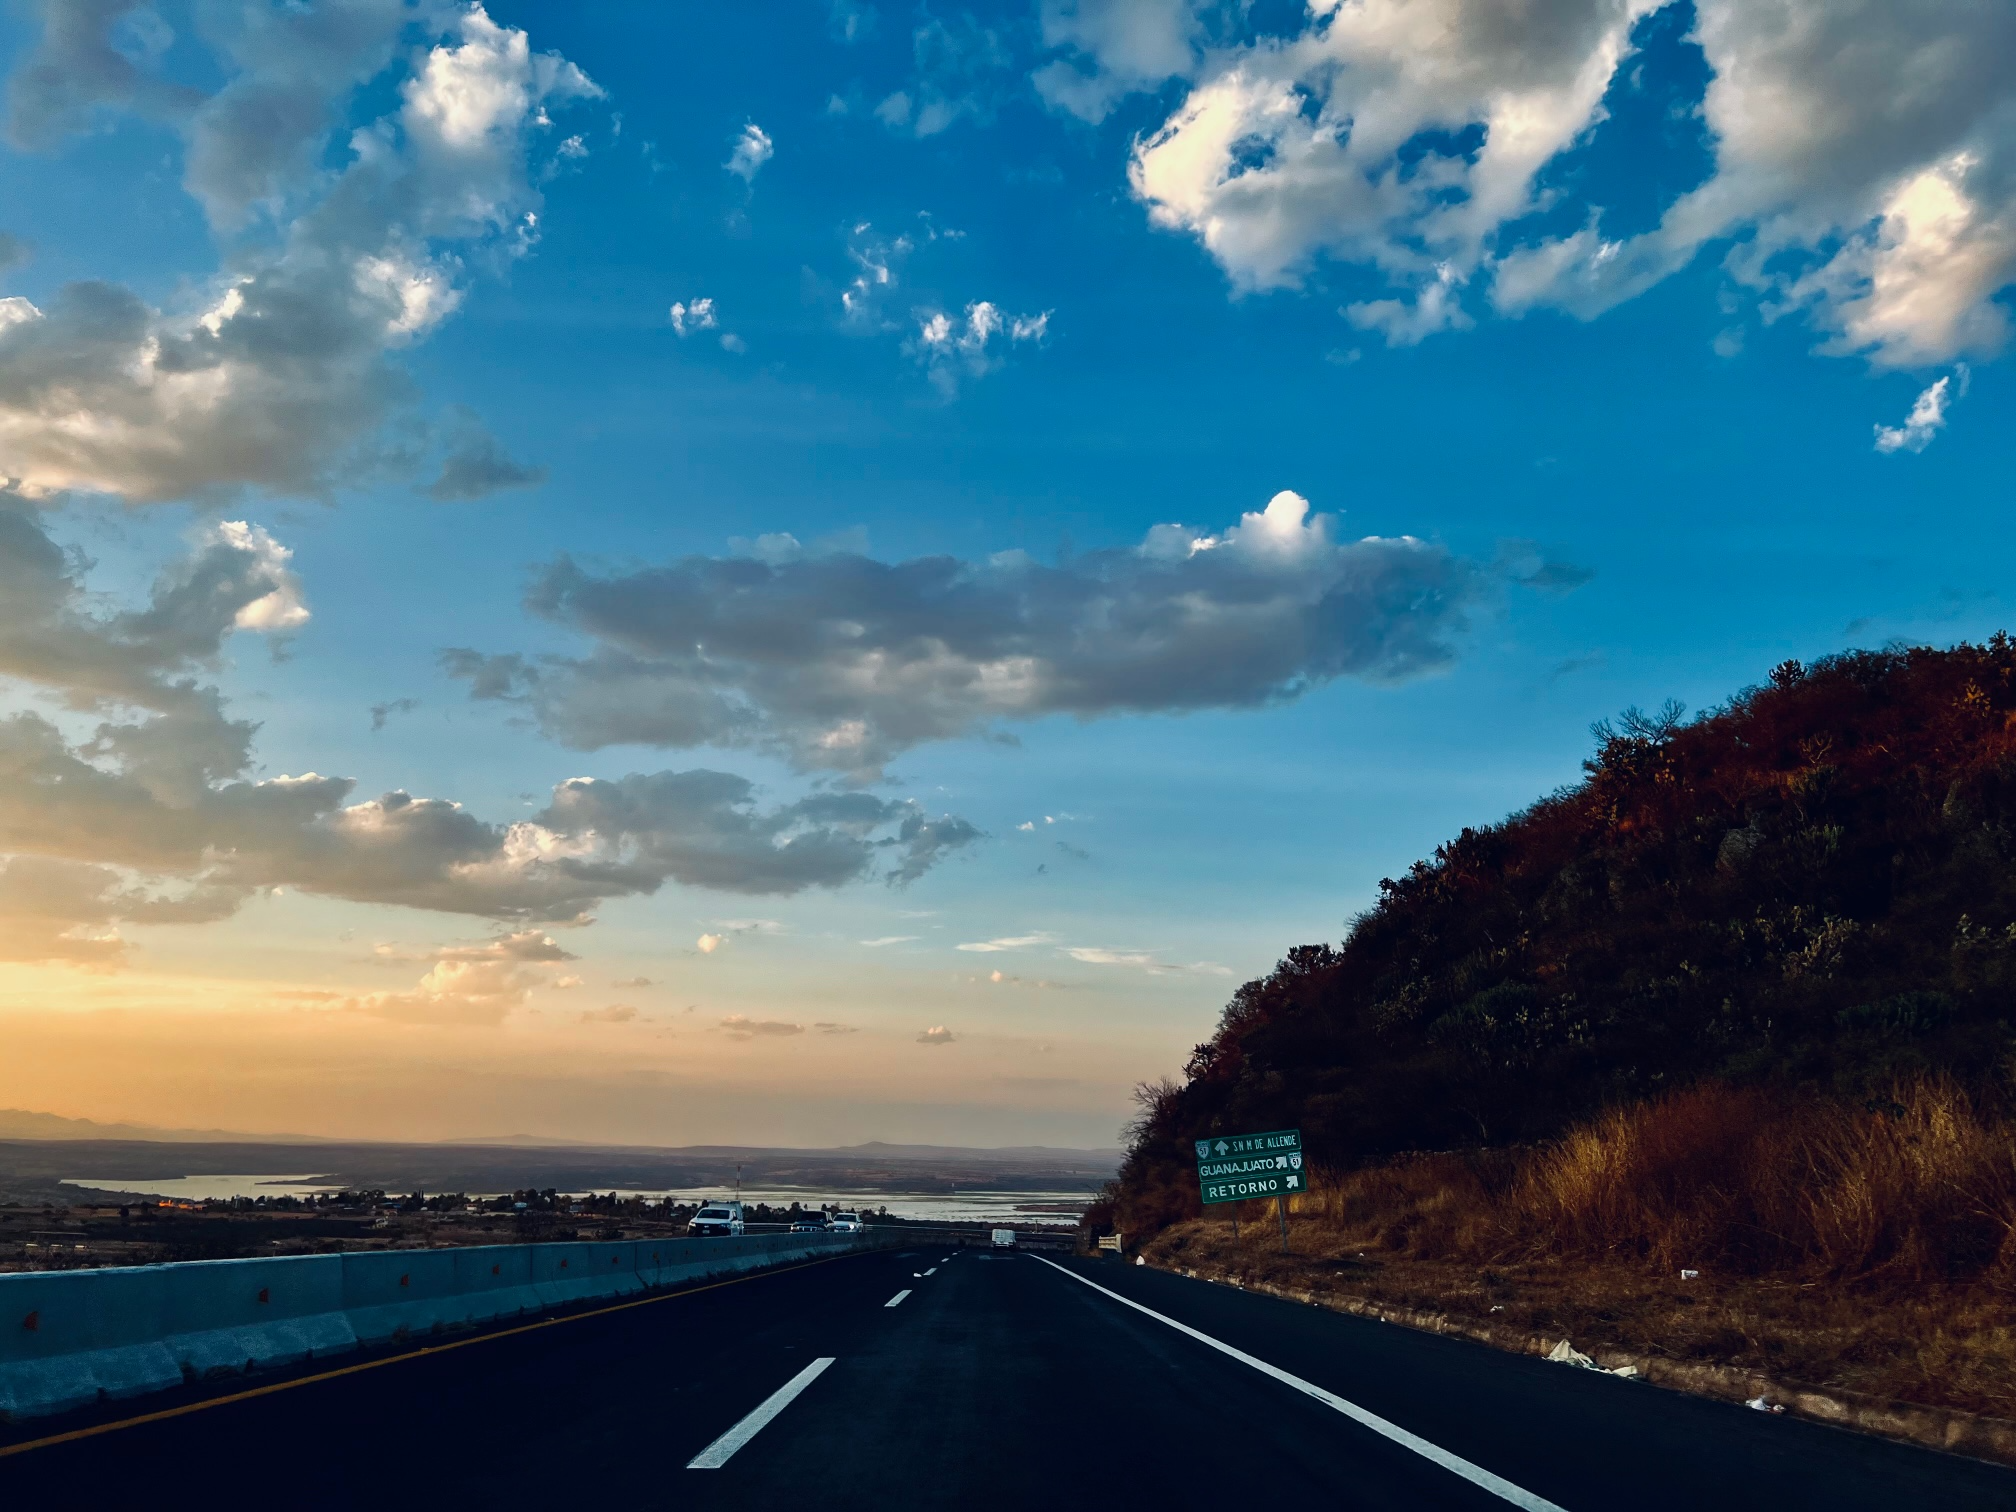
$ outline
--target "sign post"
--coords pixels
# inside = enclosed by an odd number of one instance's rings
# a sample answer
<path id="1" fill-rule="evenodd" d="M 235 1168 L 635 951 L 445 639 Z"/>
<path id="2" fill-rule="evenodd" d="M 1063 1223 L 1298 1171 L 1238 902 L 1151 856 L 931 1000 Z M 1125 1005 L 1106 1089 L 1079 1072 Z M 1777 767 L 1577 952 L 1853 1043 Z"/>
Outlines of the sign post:
<path id="1" fill-rule="evenodd" d="M 1217 1136 L 1195 1140 L 1201 1199 L 1205 1206 L 1272 1196 L 1278 1200 L 1284 1255 L 1287 1251 L 1286 1196 L 1307 1190 L 1307 1178 L 1299 1130 L 1283 1130 L 1257 1134 Z M 1237 1213 L 1234 1217 L 1236 1239 Z"/>

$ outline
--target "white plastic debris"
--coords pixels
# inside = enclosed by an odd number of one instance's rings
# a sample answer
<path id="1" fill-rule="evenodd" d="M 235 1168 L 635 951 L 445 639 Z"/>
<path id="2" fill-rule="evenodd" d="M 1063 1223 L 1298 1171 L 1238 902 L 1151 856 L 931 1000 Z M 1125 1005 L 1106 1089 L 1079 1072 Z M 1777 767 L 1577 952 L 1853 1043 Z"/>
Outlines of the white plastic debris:
<path id="1" fill-rule="evenodd" d="M 1493 1305 L 1489 1311 L 1495 1314 L 1505 1310 L 1503 1305 Z"/>
<path id="2" fill-rule="evenodd" d="M 1137 1256 L 1136 1262 L 1137 1266 L 1145 1266 L 1145 1257 L 1141 1256 Z"/>
<path id="3" fill-rule="evenodd" d="M 1575 1349 L 1570 1341 L 1563 1338 L 1546 1357 L 1549 1362 L 1561 1363 L 1626 1379 L 1635 1378 L 1638 1374 L 1636 1367 L 1628 1365 L 1612 1369 L 1602 1367 L 1591 1357 Z"/>
<path id="4" fill-rule="evenodd" d="M 1682 1268 L 1679 1273 L 1680 1277 L 1683 1281 L 1689 1281 L 1699 1278 L 1700 1272 L 1696 1269 L 1688 1269 Z"/>
<path id="5" fill-rule="evenodd" d="M 1768 1397 L 1761 1395 L 1756 1398 L 1746 1401 L 1745 1405 L 1753 1410 L 1775 1414 L 1782 1414 L 1785 1410 L 1781 1404 L 1776 1404 L 1769 1401 Z"/>

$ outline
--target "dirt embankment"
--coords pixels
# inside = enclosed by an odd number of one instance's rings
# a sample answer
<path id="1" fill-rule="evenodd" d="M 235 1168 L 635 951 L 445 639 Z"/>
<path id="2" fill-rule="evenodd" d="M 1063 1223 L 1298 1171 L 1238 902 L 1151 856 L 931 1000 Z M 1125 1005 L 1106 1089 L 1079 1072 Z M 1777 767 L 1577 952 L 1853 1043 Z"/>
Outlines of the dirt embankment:
<path id="1" fill-rule="evenodd" d="M 1417 1156 L 1341 1174 L 1316 1171 L 1308 1195 L 1294 1200 L 1290 1255 L 1284 1256 L 1271 1210 L 1250 1213 L 1237 1240 L 1224 1208 L 1141 1239 L 1150 1263 L 1523 1350 L 1551 1350 L 1564 1339 L 1605 1366 L 1629 1365 L 1654 1382 L 1745 1401 L 1760 1397 L 1803 1414 L 2016 1463 L 2016 1129 L 1950 1081 L 1930 1077 L 1897 1086 L 1891 1098 L 1867 1105 L 1779 1098 L 1713 1083 L 1606 1115 L 1542 1146 Z"/>

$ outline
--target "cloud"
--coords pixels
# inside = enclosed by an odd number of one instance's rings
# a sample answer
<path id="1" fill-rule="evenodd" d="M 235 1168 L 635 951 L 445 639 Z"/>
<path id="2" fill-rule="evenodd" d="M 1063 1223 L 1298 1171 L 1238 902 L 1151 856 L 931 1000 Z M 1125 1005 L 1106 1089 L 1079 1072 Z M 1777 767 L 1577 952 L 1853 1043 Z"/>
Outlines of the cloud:
<path id="1" fill-rule="evenodd" d="M 430 335 L 460 304 L 467 268 L 519 256 L 537 240 L 539 203 L 534 162 L 549 152 L 550 110 L 602 93 L 579 69 L 555 55 L 532 53 L 525 32 L 495 24 L 480 6 L 411 8 L 397 0 L 357 0 L 340 7 L 215 6 L 199 8 L 196 37 L 223 84 L 207 97 L 160 81 L 132 37 L 160 24 L 153 11 L 117 0 L 45 0 L 41 41 L 10 82 L 10 131 L 18 144 L 45 148 L 106 112 L 131 112 L 169 124 L 184 137 L 185 188 L 202 203 L 223 248 L 222 268 L 164 309 L 111 282 L 71 282 L 40 307 L 19 296 L 0 300 L 0 473 L 35 498 L 77 489 L 141 502 L 231 494 L 247 488 L 318 497 L 351 480 L 415 465 L 411 444 L 385 440 L 385 423 L 400 416 L 412 430 L 415 392 L 396 355 Z M 432 487 L 453 498 L 532 478 L 457 421 L 447 427 L 450 455 Z M 352 128 L 344 120 L 356 99 L 391 102 L 381 115 Z M 425 25 L 425 45 L 407 54 L 400 44 L 413 23 Z M 397 89 L 364 90 L 397 61 Z"/>
<path id="2" fill-rule="evenodd" d="M 912 32 L 913 75 L 902 88 L 886 96 L 873 112 L 888 128 L 920 139 L 938 135 L 963 119 L 981 122 L 991 120 L 1001 94 L 1003 77 L 1013 62 L 1008 46 L 1001 34 L 964 13 L 951 21 L 927 16 Z"/>
<path id="3" fill-rule="evenodd" d="M 380 959 L 429 961 L 431 968 L 412 991 L 370 994 L 345 1000 L 346 1011 L 403 1023 L 494 1026 L 527 1002 L 532 991 L 542 986 L 566 986 L 570 978 L 553 976 L 550 968 L 575 958 L 548 935 L 534 930 L 515 932 L 473 945 L 443 947 L 419 956 L 381 947 Z"/>
<path id="4" fill-rule="evenodd" d="M 1035 947 L 1055 943 L 1056 936 L 1047 932 L 1039 932 L 1020 936 L 1001 937 L 984 941 L 961 943 L 955 947 L 961 951 L 975 953 L 995 953 Z"/>
<path id="5" fill-rule="evenodd" d="M 648 988 L 654 985 L 653 980 L 646 977 L 639 976 L 632 978 L 614 981 L 612 985 L 619 989 L 627 989 Z"/>
<path id="6" fill-rule="evenodd" d="M 849 236 L 847 252 L 857 271 L 841 294 L 843 314 L 848 323 L 876 327 L 882 324 L 880 309 L 882 298 L 896 284 L 898 267 L 915 247 L 909 235 L 899 234 L 892 238 L 878 235 L 869 222 L 855 224 Z"/>
<path id="7" fill-rule="evenodd" d="M 0 232 L 0 272 L 5 272 L 28 261 L 29 257 L 29 250 L 19 239 L 10 233 Z"/>
<path id="8" fill-rule="evenodd" d="M 845 1035 L 859 1032 L 857 1027 L 835 1022 L 817 1022 L 812 1026 L 814 1031 L 823 1035 Z"/>
<path id="9" fill-rule="evenodd" d="M 675 302 L 670 308 L 669 317 L 675 333 L 683 338 L 693 332 L 715 328 L 718 323 L 715 302 L 711 297 L 695 298 L 691 303 Z"/>
<path id="10" fill-rule="evenodd" d="M 744 126 L 734 140 L 729 158 L 723 165 L 726 171 L 739 177 L 746 183 L 752 183 L 764 164 L 774 156 L 774 144 L 772 138 L 759 126 L 751 122 Z"/>
<path id="11" fill-rule="evenodd" d="M 846 550 L 769 561 L 701 556 L 606 576 L 563 557 L 537 574 L 526 601 L 534 613 L 594 641 L 587 655 L 537 658 L 450 651 L 443 664 L 479 698 L 520 702 L 549 737 L 578 750 L 621 744 L 748 747 L 778 753 L 799 767 L 872 780 L 894 757 L 923 742 L 987 733 L 998 721 L 1260 707 L 1289 701 L 1340 677 L 1393 684 L 1448 668 L 1473 618 L 1489 608 L 1506 583 L 1546 576 L 1546 562 L 1523 548 L 1503 561 L 1479 564 L 1412 537 L 1345 540 L 1297 494 L 1285 492 L 1216 535 L 1181 525 L 1158 525 L 1136 546 L 1087 553 L 1050 567 L 1016 551 L 973 562 L 936 556 L 889 563 Z M 946 831 L 946 845 L 974 836 Z"/>
<path id="12" fill-rule="evenodd" d="M 1196 234 L 1239 288 L 1267 289 L 1301 284 L 1319 253 L 1376 268 L 1401 286 L 1464 279 L 1483 261 L 1491 233 L 1534 207 L 1534 177 L 1591 124 L 1636 17 L 1657 0 L 1562 0 L 1511 17 L 1480 0 L 1369 0 L 1355 6 L 1317 0 L 1307 30 L 1286 40 L 1268 39 L 1218 54 L 1162 128 L 1137 140 L 1129 162 L 1129 183 L 1157 225 Z"/>
<path id="13" fill-rule="evenodd" d="M 855 271 L 840 293 L 843 324 L 857 330 L 896 330 L 901 327 L 885 313 L 889 297 L 900 283 L 900 271 L 907 260 L 920 246 L 964 240 L 964 231 L 939 225 L 927 212 L 919 212 L 911 229 L 892 235 L 878 232 L 872 222 L 859 221 L 849 229 L 846 251 Z"/>
<path id="14" fill-rule="evenodd" d="M 1137 968 L 1154 975 L 1189 973 L 1217 976 L 1231 976 L 1230 969 L 1211 962 L 1199 962 L 1182 965 L 1162 961 L 1151 952 L 1134 949 L 1068 946 L 1060 952 L 1083 964 Z"/>
<path id="15" fill-rule="evenodd" d="M 419 701 L 411 698 L 401 698 L 370 706 L 371 728 L 374 732 L 383 730 L 392 716 L 412 712 L 420 707 Z"/>
<path id="16" fill-rule="evenodd" d="M 732 1038 L 745 1040 L 757 1037 L 788 1037 L 804 1033 L 804 1026 L 796 1023 L 771 1020 L 756 1020 L 740 1014 L 731 1014 L 721 1019 L 719 1027 Z"/>
<path id="17" fill-rule="evenodd" d="M 877 14 L 873 7 L 859 0 L 830 0 L 828 19 L 828 34 L 834 41 L 850 44 L 864 39 L 873 32 L 877 19 Z"/>
<path id="18" fill-rule="evenodd" d="M 1206 38 L 1205 11 L 1220 9 L 1191 0 L 1043 0 L 1038 15 L 1043 46 L 1064 52 L 1035 70 L 1031 80 L 1045 103 L 1093 124 L 1103 120 L 1127 94 L 1157 88 L 1170 79 L 1189 74 L 1197 62 L 1197 50 Z"/>
<path id="19" fill-rule="evenodd" d="M 924 310 L 917 315 L 917 332 L 906 349 L 926 370 L 931 379 L 948 397 L 955 392 L 961 377 L 978 378 L 1001 367 L 1003 350 L 1026 342 L 1040 345 L 1047 336 L 1051 311 L 1032 316 L 1008 316 L 987 300 L 968 304 L 961 319 L 937 310 Z"/>
<path id="20" fill-rule="evenodd" d="M 943 1045 L 955 1042 L 956 1036 L 946 1027 L 941 1025 L 928 1028 L 919 1033 L 916 1038 L 917 1042 L 926 1045 Z"/>
<path id="21" fill-rule="evenodd" d="M 422 490 L 430 497 L 441 502 L 466 502 L 507 489 L 535 486 L 547 478 L 546 468 L 522 464 L 512 459 L 501 443 L 478 422 L 474 415 L 462 410 L 447 426 L 448 445 L 438 476 Z"/>
<path id="22" fill-rule="evenodd" d="M 636 1021 L 639 1016 L 639 1010 L 630 1005 L 616 1004 L 599 1009 L 582 1011 L 578 1016 L 578 1021 L 584 1023 L 624 1023 Z"/>
<path id="23" fill-rule="evenodd" d="M 1879 424 L 1875 425 L 1875 449 L 1880 453 L 1891 454 L 1901 451 L 1922 452 L 1945 426 L 1950 402 L 1965 392 L 1967 371 L 1963 364 L 1959 371 L 1960 382 L 1956 392 L 1952 376 L 1941 377 L 1920 392 L 1901 426 L 1891 427 Z"/>
<path id="24" fill-rule="evenodd" d="M 58 691 L 72 708 L 112 700 L 191 718 L 215 704 L 189 680 L 189 674 L 214 662 L 234 632 L 279 634 L 297 629 L 310 618 L 301 585 L 290 567 L 291 553 L 258 525 L 226 520 L 198 531 L 191 552 L 158 575 L 145 610 L 95 614 L 76 563 L 47 533 L 43 519 L 19 499 L 0 490 L 0 674 Z"/>
<path id="25" fill-rule="evenodd" d="M 195 91 L 160 80 L 150 67 L 174 40 L 174 33 L 145 0 L 44 0 L 38 8 L 43 29 L 37 45 L 9 82 L 7 134 L 14 146 L 30 150 L 50 145 L 67 133 L 88 129 L 101 112 L 125 110 L 156 120 L 186 118 L 202 98 Z"/>
<path id="26" fill-rule="evenodd" d="M 725 937 L 720 933 L 702 933 L 696 940 L 695 947 L 701 954 L 711 954 L 717 951 L 725 941 Z"/>
<path id="27" fill-rule="evenodd" d="M 903 884 L 979 836 L 965 821 L 861 793 L 822 793 L 766 807 L 747 778 L 702 769 L 567 779 L 532 817 L 493 824 L 450 800 L 394 791 L 359 802 L 353 780 L 311 772 L 254 779 L 251 722 L 230 718 L 219 692 L 196 681 L 236 634 L 285 635 L 309 616 L 288 552 L 259 526 L 227 520 L 198 530 L 187 554 L 160 572 L 143 608 L 110 608 L 87 588 L 81 563 L 49 537 L 43 515 L 0 493 L 0 675 L 56 705 L 53 714 L 26 706 L 0 718 L 0 859 L 13 886 L 0 901 L 0 952 L 34 950 L 51 959 L 116 961 L 119 924 L 193 922 L 226 916 L 255 890 L 290 886 L 321 895 L 523 922 L 580 920 L 607 898 L 651 894 L 669 882 L 735 893 L 778 896 L 878 875 Z M 430 1014 L 429 1000 L 487 995 L 446 975 L 385 1010 Z M 434 957 L 444 968 L 496 964 L 450 951 Z"/>
<path id="28" fill-rule="evenodd" d="M 1020 987 L 1030 988 L 1036 990 L 1061 990 L 1065 984 L 1043 979 L 1028 979 L 1015 974 L 1005 973 L 997 969 L 992 971 L 984 978 L 972 978 L 968 980 L 987 982 L 990 985 Z"/>
<path id="29" fill-rule="evenodd" d="M 0 857 L 0 962 L 54 962 L 101 969 L 122 963 L 129 948 L 117 927 L 133 923 L 202 923 L 229 916 L 243 896 L 234 890 L 198 887 L 151 893 L 120 869 L 36 856 Z"/>
<path id="30" fill-rule="evenodd" d="M 880 937 L 858 942 L 863 946 L 869 948 L 881 948 L 895 944 L 915 941 L 921 937 L 906 935 Z"/>
<path id="31" fill-rule="evenodd" d="M 1301 32 L 1210 52 L 1180 106 L 1132 149 L 1128 181 L 1155 224 L 1196 236 L 1239 289 L 1299 286 L 1326 258 L 1367 272 L 1389 291 L 1349 307 L 1352 320 L 1401 344 L 1468 324 L 1481 302 L 1509 315 L 1548 305 L 1590 318 L 1662 280 L 1718 239 L 1734 243 L 1726 267 L 1769 319 L 1802 309 L 1829 338 L 1823 351 L 1866 354 L 1880 366 L 1918 366 L 2000 348 L 2007 314 L 1995 298 L 2016 273 L 2016 12 L 1954 0 L 1903 7 L 1877 0 L 1695 0 L 1693 34 L 1709 66 L 1699 110 L 1713 163 L 1705 181 L 1670 204 L 1655 229 L 1626 237 L 1604 232 L 1604 205 L 1574 198 L 1573 179 L 1549 174 L 1604 125 L 1606 93 L 1634 67 L 1634 30 L 1662 0 L 1563 0 L 1511 14 L 1479 0 L 1315 0 Z M 1579 229 L 1535 233 L 1541 213 L 1578 216 Z M 1176 62 L 1166 29 L 1157 68 Z"/>

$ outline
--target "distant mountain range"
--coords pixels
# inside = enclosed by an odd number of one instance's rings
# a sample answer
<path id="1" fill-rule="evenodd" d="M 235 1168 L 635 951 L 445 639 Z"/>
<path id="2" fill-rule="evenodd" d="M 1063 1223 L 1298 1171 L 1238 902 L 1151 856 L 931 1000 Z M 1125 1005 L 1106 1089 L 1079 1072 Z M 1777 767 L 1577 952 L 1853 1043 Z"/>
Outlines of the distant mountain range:
<path id="1" fill-rule="evenodd" d="M 315 1137 L 282 1133 L 251 1135 L 235 1131 L 162 1128 L 145 1124 L 109 1123 L 16 1109 L 0 1109 L 0 1139 L 55 1140 L 140 1140 L 183 1143 L 242 1142 L 250 1139 L 279 1144 L 306 1144 L 319 1142 Z"/>
<path id="2" fill-rule="evenodd" d="M 311 1173 L 333 1185 L 403 1192 L 494 1192 L 526 1189 L 690 1191 L 734 1183 L 913 1194 L 983 1191 L 1044 1191 L 1092 1194 L 1118 1171 L 1120 1151 L 1020 1147 L 981 1149 L 874 1142 L 836 1149 L 604 1146 L 519 1135 L 421 1143 L 352 1141 L 103 1123 L 16 1110 L 0 1110 L 0 1196 L 46 1202 L 64 1181 L 86 1181 L 105 1191 L 131 1190 L 121 1184 L 188 1176 Z"/>

